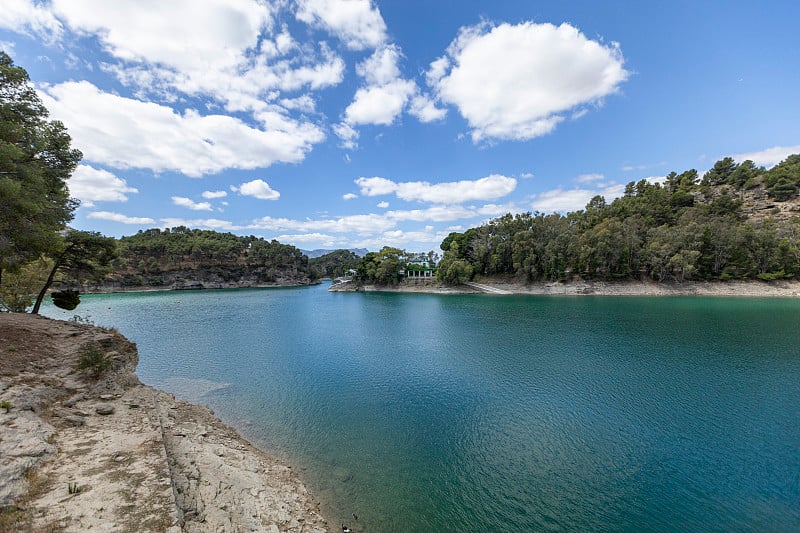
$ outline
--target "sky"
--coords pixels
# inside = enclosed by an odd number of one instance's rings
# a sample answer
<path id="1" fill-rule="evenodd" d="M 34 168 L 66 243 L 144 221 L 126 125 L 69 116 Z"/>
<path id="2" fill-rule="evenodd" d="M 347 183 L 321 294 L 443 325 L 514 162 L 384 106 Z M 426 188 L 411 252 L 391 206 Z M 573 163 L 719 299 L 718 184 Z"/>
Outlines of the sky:
<path id="1" fill-rule="evenodd" d="M 308 249 L 399 247 L 413 253 L 436 249 L 449 232 L 462 231 L 507 213 L 576 211 L 599 193 L 611 202 L 630 181 L 661 179 L 671 171 L 698 170 L 701 174 L 725 155 L 770 167 L 800 149 L 800 3 L 792 1 L 633 1 L 312 0 L 4 0 L 0 15 L 0 47 L 27 71 L 52 118 L 63 122 L 84 158 L 68 183 L 72 196 L 82 200 L 71 226 L 118 237 L 149 228 L 184 226 L 258 236 Z"/>

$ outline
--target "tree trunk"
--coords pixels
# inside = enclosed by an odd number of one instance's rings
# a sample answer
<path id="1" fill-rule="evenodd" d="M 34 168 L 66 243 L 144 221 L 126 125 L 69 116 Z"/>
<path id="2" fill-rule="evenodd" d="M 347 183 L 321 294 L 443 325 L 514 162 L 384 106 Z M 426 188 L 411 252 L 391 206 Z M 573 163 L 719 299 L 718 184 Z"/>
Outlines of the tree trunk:
<path id="1" fill-rule="evenodd" d="M 55 276 L 59 267 L 60 267 L 61 259 L 59 258 L 55 263 L 43 287 L 37 296 L 35 303 L 31 312 L 31 314 L 38 314 L 41 304 L 45 296 L 47 291 L 53 282 Z"/>

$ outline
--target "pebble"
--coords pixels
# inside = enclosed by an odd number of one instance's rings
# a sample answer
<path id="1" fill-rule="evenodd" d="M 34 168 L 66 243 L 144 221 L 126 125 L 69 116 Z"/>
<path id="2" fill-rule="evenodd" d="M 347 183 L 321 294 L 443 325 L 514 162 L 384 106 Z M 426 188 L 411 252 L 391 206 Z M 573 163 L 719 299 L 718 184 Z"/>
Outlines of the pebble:
<path id="1" fill-rule="evenodd" d="M 113 406 L 109 404 L 98 404 L 95 409 L 96 413 L 102 415 L 108 415 L 113 414 L 115 410 Z"/>

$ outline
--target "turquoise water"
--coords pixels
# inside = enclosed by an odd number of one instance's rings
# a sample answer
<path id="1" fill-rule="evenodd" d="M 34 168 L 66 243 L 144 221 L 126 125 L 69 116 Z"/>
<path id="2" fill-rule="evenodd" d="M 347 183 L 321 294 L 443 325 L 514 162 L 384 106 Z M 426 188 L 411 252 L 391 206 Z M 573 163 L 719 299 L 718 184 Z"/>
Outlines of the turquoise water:
<path id="1" fill-rule="evenodd" d="M 100 325 L 114 326 L 139 345 L 141 380 L 209 406 L 257 444 L 286 458 L 297 467 L 335 525 L 344 520 L 356 531 L 710 531 L 800 531 L 800 301 L 787 299 L 438 296 L 415 294 L 329 294 L 325 286 L 290 289 L 178 292 L 85 296 L 77 312 Z M 44 314 L 65 318 L 74 315 L 48 306 Z"/>

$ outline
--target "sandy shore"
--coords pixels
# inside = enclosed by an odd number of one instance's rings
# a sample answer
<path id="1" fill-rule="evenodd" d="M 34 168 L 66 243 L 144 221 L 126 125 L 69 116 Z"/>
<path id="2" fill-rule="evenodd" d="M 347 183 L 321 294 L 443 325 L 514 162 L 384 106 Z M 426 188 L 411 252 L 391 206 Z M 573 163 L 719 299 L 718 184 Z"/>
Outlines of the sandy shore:
<path id="1" fill-rule="evenodd" d="M 135 346 L 113 330 L 26 315 L 4 313 L 0 315 L 0 499 L 0 531 L 36 531 L 203 532 L 207 531 L 324 532 L 330 530 L 317 504 L 291 467 L 259 450 L 213 416 L 209 409 L 176 400 L 173 396 L 141 384 L 134 373 L 138 358 Z M 77 366 L 87 347 L 92 347 L 110 362 L 110 367 L 97 379 Z"/>
<path id="2" fill-rule="evenodd" d="M 653 296 L 693 296 L 778 297 L 800 297 L 800 281 L 781 281 L 773 282 L 751 281 L 665 283 L 649 282 L 618 282 L 590 281 L 519 283 L 511 280 L 494 278 L 481 278 L 471 285 L 450 286 L 434 281 L 410 284 L 402 283 L 396 286 L 381 286 L 365 285 L 359 289 L 365 292 L 388 292 L 450 294 L 471 294 L 484 293 L 488 294 L 531 295 Z M 343 292 L 353 292 L 353 288 L 342 287 L 337 290 Z M 336 292 L 338 287 L 332 286 L 330 290 Z"/>

